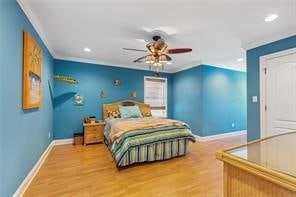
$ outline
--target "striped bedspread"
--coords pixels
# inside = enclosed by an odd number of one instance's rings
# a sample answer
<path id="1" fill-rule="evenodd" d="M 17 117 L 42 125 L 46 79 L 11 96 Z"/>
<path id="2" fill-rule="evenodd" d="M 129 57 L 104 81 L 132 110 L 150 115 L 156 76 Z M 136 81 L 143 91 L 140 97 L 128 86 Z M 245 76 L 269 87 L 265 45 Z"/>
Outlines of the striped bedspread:
<path id="1" fill-rule="evenodd" d="M 120 139 L 119 141 L 112 141 L 110 137 L 110 131 L 113 126 L 120 122 L 126 120 L 120 119 L 110 119 L 106 121 L 106 125 L 104 133 L 106 142 L 110 150 L 115 161 L 117 166 L 124 166 L 129 165 L 134 163 L 150 161 L 170 159 L 171 158 L 184 155 L 188 152 L 188 145 L 189 141 L 195 142 L 195 138 L 186 124 L 184 124 L 177 126 L 172 126 L 152 129 L 142 130 L 136 130 L 125 133 Z M 154 118 L 150 118 L 152 122 Z"/>

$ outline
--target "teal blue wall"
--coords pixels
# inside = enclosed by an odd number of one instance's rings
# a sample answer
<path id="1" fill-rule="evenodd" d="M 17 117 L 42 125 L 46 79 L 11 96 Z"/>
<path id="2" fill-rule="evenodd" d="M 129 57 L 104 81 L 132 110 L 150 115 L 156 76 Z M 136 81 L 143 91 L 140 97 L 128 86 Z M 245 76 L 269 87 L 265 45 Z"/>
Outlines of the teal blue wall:
<path id="1" fill-rule="evenodd" d="M 246 73 L 214 67 L 206 65 L 203 65 L 183 71 L 174 74 L 173 86 L 174 88 L 174 108 L 173 117 L 181 120 L 189 124 L 193 132 L 194 133 L 200 136 L 205 136 L 218 134 L 246 129 Z M 235 126 L 231 126 L 233 122 Z"/>
<path id="2" fill-rule="evenodd" d="M 225 69 L 209 66 L 203 66 L 203 75 L 202 112 L 202 136 L 212 135 L 235 131 L 246 130 L 247 124 L 246 115 L 247 117 L 246 84 L 246 73 Z"/>
<path id="3" fill-rule="evenodd" d="M 5 58 L 3 57 L 4 53 L 3 52 L 4 48 L 2 47 L 4 44 L 4 40 L 5 40 L 3 31 L 0 30 L 0 132 L 0 136 L 3 136 L 4 134 L 4 110 L 2 110 L 4 106 L 3 101 L 4 87 L 3 82 L 4 84 L 3 80 L 1 80 L 4 76 L 4 66 L 1 60 Z M 4 175 L 3 171 L 4 161 L 4 151 L 3 153 L 4 145 L 4 138 L 2 137 L 0 137 L 0 181 L 0 196 L 4 196 L 3 186 L 4 184 Z M 4 7 L 2 2 L 0 5 L 0 28 L 4 23 Z"/>
<path id="4" fill-rule="evenodd" d="M 259 86 L 260 86 L 259 72 L 260 56 L 261 56 L 285 50 L 296 47 L 296 35 L 288 38 L 284 39 L 265 45 L 253 49 L 247 50 L 247 107 L 248 105 L 247 113 L 247 117 L 248 121 L 247 125 L 248 135 L 248 141 L 254 140 L 260 138 L 260 100 L 257 104 L 252 102 L 252 96 L 258 96 L 260 99 L 260 90 Z"/>
<path id="5" fill-rule="evenodd" d="M 179 72 L 175 73 L 173 77 L 173 95 L 174 99 L 173 118 L 184 121 L 184 122 L 188 123 L 194 133 L 201 136 L 202 126 L 202 115 L 201 117 L 202 111 L 202 66 L 198 66 L 193 68 Z"/>
<path id="6" fill-rule="evenodd" d="M 3 82 L 1 79 L 3 78 L 4 66 L 1 61 L 3 58 L 3 50 L 4 50 L 2 46 L 3 46 L 4 42 L 3 32 L 0 30 L 0 136 L 2 136 L 4 133 L 4 110 L 2 110 L 4 106 L 3 101 L 3 95 L 4 91 Z M 4 163 L 3 157 L 4 159 L 4 151 L 3 153 L 4 146 L 3 148 L 4 142 L 3 138 L 4 137 L 0 137 L 0 169 L 4 169 L 3 166 L 3 161 Z M 3 170 L 0 170 L 0 196 L 4 196 L 3 187 L 3 179 L 4 177 Z M 4 23 L 3 19 L 4 15 L 3 7 L 1 3 L 0 10 L 0 28 L 2 23 Z"/>
<path id="7" fill-rule="evenodd" d="M 61 75 L 74 77 L 80 83 L 77 85 L 68 84 L 57 81 L 54 82 L 54 138 L 57 139 L 69 138 L 73 137 L 73 133 L 82 130 L 82 120 L 83 116 L 95 115 L 98 119 L 102 119 L 102 106 L 104 103 L 108 103 L 130 98 L 131 92 L 136 91 L 138 96 L 135 100 L 143 102 L 144 100 L 144 76 L 154 76 L 154 72 L 139 70 L 99 65 L 58 60 L 54 60 L 54 71 L 55 75 Z M 168 116 L 171 117 L 173 100 L 172 91 L 172 79 L 171 74 L 162 74 L 159 76 L 168 78 Z M 73 106 L 73 94 L 78 93 L 83 95 L 85 101 L 83 106 Z M 112 83 L 116 79 L 121 80 L 121 85 L 117 87 Z M 107 94 L 107 98 L 101 98 L 100 94 L 103 89 Z"/>
<path id="8" fill-rule="evenodd" d="M 50 79 L 53 73 L 53 59 L 19 6 L 15 0 L 1 0 L 1 19 L 0 23 L 1 41 L 0 49 L 1 73 L 0 82 L 1 92 L 1 114 L 0 118 L 1 122 L 1 147 L 5 149 L 1 154 L 1 171 L 1 177 L 4 181 L 1 183 L 2 189 L 1 197 L 11 196 L 32 168 L 52 139 L 48 137 L 48 132 L 53 132 L 53 108 L 47 81 Z M 30 32 L 31 34 L 43 49 L 43 68 L 42 72 L 43 92 L 43 107 L 39 110 L 22 110 L 22 74 L 23 30 Z"/>

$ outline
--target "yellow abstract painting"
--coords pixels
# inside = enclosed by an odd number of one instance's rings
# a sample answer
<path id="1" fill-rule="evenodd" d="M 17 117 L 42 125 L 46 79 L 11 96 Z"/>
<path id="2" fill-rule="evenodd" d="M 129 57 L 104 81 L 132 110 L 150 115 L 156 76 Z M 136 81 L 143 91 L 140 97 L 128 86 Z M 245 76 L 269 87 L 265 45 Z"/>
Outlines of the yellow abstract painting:
<path id="1" fill-rule="evenodd" d="M 24 32 L 23 55 L 23 109 L 27 109 L 40 108 L 42 105 L 42 50 L 37 43 L 28 32 Z"/>

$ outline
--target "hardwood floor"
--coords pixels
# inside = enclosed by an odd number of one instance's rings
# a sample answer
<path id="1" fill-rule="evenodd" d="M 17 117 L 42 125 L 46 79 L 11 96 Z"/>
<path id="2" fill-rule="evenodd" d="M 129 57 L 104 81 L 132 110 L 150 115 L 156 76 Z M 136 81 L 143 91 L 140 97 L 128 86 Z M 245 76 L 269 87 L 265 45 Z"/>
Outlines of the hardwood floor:
<path id="1" fill-rule="evenodd" d="M 207 142 L 197 142 L 190 145 L 190 153 L 186 156 L 164 161 L 131 166 L 123 169 L 117 169 L 107 147 L 103 144 L 84 146 L 63 145 L 55 146 L 50 153 L 47 159 L 27 190 L 25 196 L 31 197 L 34 196 L 110 196 L 114 197 L 119 196 L 179 196 L 223 196 L 223 163 L 215 159 L 215 152 L 218 150 L 241 144 L 246 143 L 246 135 L 241 135 Z"/>

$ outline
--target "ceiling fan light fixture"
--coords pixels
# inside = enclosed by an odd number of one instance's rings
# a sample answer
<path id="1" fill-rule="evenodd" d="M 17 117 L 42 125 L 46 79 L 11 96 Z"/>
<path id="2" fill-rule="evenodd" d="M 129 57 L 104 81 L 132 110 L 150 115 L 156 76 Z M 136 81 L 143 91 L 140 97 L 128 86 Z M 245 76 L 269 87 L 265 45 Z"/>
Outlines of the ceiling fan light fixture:
<path id="1" fill-rule="evenodd" d="M 162 50 L 159 52 L 163 53 L 166 53 L 168 45 L 166 44 Z"/>
<path id="2" fill-rule="evenodd" d="M 161 55 L 160 57 L 159 55 L 159 60 L 157 60 L 161 63 L 166 63 L 168 60 L 166 55 Z"/>
<path id="3" fill-rule="evenodd" d="M 146 45 L 146 47 L 151 53 L 155 53 L 156 51 L 154 44 L 155 43 L 148 43 L 150 44 Z"/>
<path id="4" fill-rule="evenodd" d="M 148 55 L 146 58 L 145 64 L 146 63 L 151 64 L 155 62 L 155 57 L 152 55 Z"/>
<path id="5" fill-rule="evenodd" d="M 155 62 L 154 61 L 153 66 L 158 67 L 163 65 L 159 62 Z"/>
<path id="6" fill-rule="evenodd" d="M 144 52 L 148 52 L 149 54 L 139 58 L 133 61 L 135 63 L 140 63 L 144 62 L 148 64 L 149 64 L 149 69 L 151 70 L 155 70 L 157 74 L 160 70 L 164 70 L 164 66 L 167 65 L 171 65 L 172 58 L 168 55 L 171 54 L 177 54 L 190 52 L 193 50 L 190 48 L 180 48 L 168 49 L 168 46 L 163 38 L 162 38 L 161 34 L 156 34 L 156 32 L 153 33 L 155 33 L 153 37 L 152 38 L 152 42 L 146 44 L 146 46 L 147 50 L 135 49 L 127 48 L 123 48 L 124 50 L 128 50 Z M 146 41 L 143 39 L 135 39 L 140 42 Z M 163 29 L 167 29 L 166 30 L 170 29 L 170 27 L 163 27 Z M 149 31 L 152 30 L 148 28 L 145 30 Z M 172 27 L 171 30 L 175 30 Z"/>

